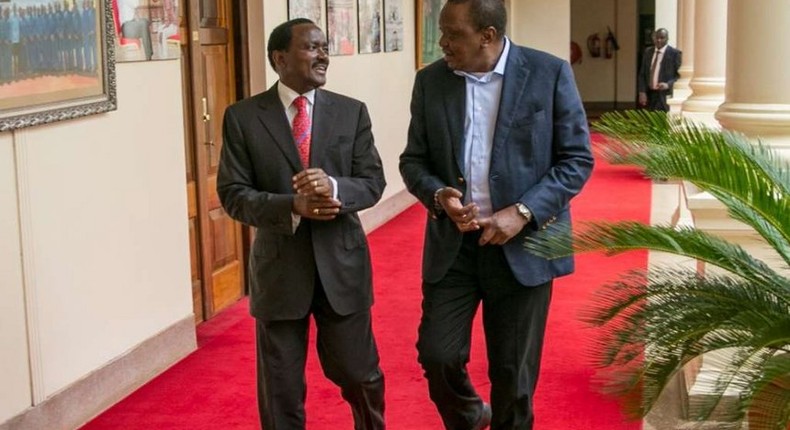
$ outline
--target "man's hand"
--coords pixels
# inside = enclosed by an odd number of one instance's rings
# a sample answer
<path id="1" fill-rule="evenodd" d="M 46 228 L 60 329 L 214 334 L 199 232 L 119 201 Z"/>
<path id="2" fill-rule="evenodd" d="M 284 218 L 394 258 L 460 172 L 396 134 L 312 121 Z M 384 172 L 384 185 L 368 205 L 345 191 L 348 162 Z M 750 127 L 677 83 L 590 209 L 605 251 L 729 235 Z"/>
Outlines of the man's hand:
<path id="1" fill-rule="evenodd" d="M 479 242 L 481 246 L 488 244 L 495 245 L 503 245 L 520 232 L 527 223 L 527 219 L 519 213 L 515 205 L 511 205 L 493 214 L 491 217 L 478 219 L 476 222 L 483 230 Z"/>
<path id="2" fill-rule="evenodd" d="M 437 202 L 440 204 L 447 215 L 456 225 L 459 230 L 463 232 L 478 230 L 479 226 L 476 219 L 479 211 L 478 205 L 471 203 L 464 205 L 461 203 L 462 193 L 457 189 L 450 187 L 445 187 L 440 190 L 437 195 Z"/>
<path id="3" fill-rule="evenodd" d="M 309 168 L 300 172 L 292 178 L 293 187 L 297 194 L 302 195 L 315 195 L 329 198 L 333 197 L 334 191 L 332 182 L 324 171 L 319 168 Z"/>
<path id="4" fill-rule="evenodd" d="M 326 173 L 321 168 L 310 168 L 300 172 L 292 178 L 293 187 L 296 192 L 292 209 L 294 213 L 306 218 L 325 221 L 334 219 L 339 212 L 342 205 L 340 201 L 333 198 L 334 193 L 333 184 Z"/>
<path id="5" fill-rule="evenodd" d="M 338 200 L 317 195 L 297 194 L 294 197 L 292 211 L 296 214 L 306 218 L 325 221 L 331 220 L 335 218 L 339 212 L 342 204 Z"/>
<path id="6" fill-rule="evenodd" d="M 664 82 L 659 82 L 657 85 L 656 89 L 659 90 L 665 91 L 669 89 L 669 87 L 668 83 Z"/>
<path id="7" fill-rule="evenodd" d="M 645 92 L 639 92 L 638 95 L 638 104 L 641 106 L 646 106 L 647 104 L 647 96 Z"/>

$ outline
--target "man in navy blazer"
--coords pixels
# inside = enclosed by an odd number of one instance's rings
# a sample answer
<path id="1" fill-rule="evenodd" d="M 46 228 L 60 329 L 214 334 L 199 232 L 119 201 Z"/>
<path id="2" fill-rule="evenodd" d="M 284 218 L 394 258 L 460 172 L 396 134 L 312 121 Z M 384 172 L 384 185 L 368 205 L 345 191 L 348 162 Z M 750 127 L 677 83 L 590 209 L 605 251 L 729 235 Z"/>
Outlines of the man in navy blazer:
<path id="1" fill-rule="evenodd" d="M 667 44 L 669 37 L 667 29 L 662 28 L 655 31 L 652 36 L 654 46 L 647 48 L 643 55 L 638 77 L 638 102 L 640 106 L 652 110 L 668 112 L 667 97 L 672 97 L 674 82 L 680 78 L 679 71 L 682 60 L 682 52 Z"/>
<path id="2" fill-rule="evenodd" d="M 323 89 L 329 62 L 327 42 L 322 30 L 308 19 L 293 19 L 273 29 L 267 48 L 269 61 L 281 79 L 267 91 L 229 106 L 225 112 L 217 189 L 223 206 L 231 217 L 257 229 L 250 257 L 250 309 L 256 320 L 259 412 L 263 429 L 304 430 L 306 389 L 304 375 L 311 315 L 317 327 L 317 351 L 325 375 L 341 388 L 341 394 L 351 407 L 356 430 L 384 430 L 384 379 L 372 330 L 370 308 L 373 302 L 370 254 L 357 211 L 373 206 L 380 199 L 385 183 L 381 160 L 375 147 L 368 110 L 362 102 Z M 308 164 L 301 161 L 296 142 L 306 142 L 291 135 L 302 109 L 311 120 Z"/>
<path id="3" fill-rule="evenodd" d="M 593 165 L 586 118 L 568 62 L 545 53 L 515 45 L 504 36 L 507 17 L 502 0 L 448 0 L 440 15 L 441 47 L 445 57 L 418 72 L 414 83 L 407 145 L 400 158 L 400 170 L 407 187 L 429 211 L 423 257 L 423 311 L 417 346 L 431 396 L 447 429 L 531 429 L 534 421 L 532 406 L 553 279 L 573 272 L 573 258 L 549 260 L 532 255 L 524 247 L 525 238 L 554 223 L 570 229 L 570 202 L 589 178 Z M 473 317 L 482 301 L 492 404 L 483 403 L 466 374 Z"/>

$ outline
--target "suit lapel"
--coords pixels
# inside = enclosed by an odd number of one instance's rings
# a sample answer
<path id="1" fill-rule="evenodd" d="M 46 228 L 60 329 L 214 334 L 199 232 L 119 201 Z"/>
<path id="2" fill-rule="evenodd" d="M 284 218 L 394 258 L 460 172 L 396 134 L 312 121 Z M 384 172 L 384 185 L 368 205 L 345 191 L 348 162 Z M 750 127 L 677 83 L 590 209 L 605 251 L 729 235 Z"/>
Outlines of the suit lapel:
<path id="1" fill-rule="evenodd" d="M 289 123 L 277 91 L 277 83 L 262 95 L 259 104 L 260 109 L 258 117 L 263 126 L 268 132 L 285 157 L 297 173 L 302 170 L 301 164 L 296 146 L 294 142 Z"/>
<path id="2" fill-rule="evenodd" d="M 332 135 L 333 125 L 335 124 L 336 110 L 332 108 L 333 102 L 329 94 L 317 88 L 315 95 L 315 104 L 313 114 L 313 118 L 311 148 L 311 166 L 322 166 L 325 158 L 326 149 Z"/>
<path id="3" fill-rule="evenodd" d="M 451 79 L 446 79 L 442 81 L 445 87 L 443 91 L 447 122 L 454 155 L 460 172 L 464 172 L 464 130 L 466 94 L 466 84 L 464 78 L 455 74 L 447 67 L 447 73 L 451 74 Z"/>
<path id="4" fill-rule="evenodd" d="M 508 59 L 506 65 L 498 115 L 494 135 L 492 151 L 492 160 L 496 158 L 499 152 L 507 140 L 511 127 L 518 109 L 528 81 L 529 71 L 524 57 L 517 46 L 511 43 Z"/>

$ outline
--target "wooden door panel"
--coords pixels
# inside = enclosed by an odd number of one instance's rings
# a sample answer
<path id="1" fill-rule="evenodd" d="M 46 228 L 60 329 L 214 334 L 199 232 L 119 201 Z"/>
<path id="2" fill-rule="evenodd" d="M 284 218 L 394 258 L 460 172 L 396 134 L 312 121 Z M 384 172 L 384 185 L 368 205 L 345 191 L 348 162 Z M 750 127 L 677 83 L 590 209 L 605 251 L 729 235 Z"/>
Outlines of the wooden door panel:
<path id="1" fill-rule="evenodd" d="M 239 285 L 241 285 L 243 280 L 243 265 L 237 260 L 213 273 L 212 281 L 213 287 L 213 307 L 216 311 L 222 309 L 236 302 L 240 297 Z"/>
<path id="2" fill-rule="evenodd" d="M 203 46 L 202 50 L 207 100 L 208 113 L 212 119 L 209 123 L 207 132 L 213 145 L 209 145 L 208 164 L 209 174 L 216 174 L 222 143 L 222 120 L 225 108 L 234 101 L 235 94 L 230 84 L 233 80 L 228 69 L 229 56 L 228 47 L 220 45 Z"/>
<path id="3" fill-rule="evenodd" d="M 240 243 L 240 235 L 237 234 L 238 224 L 229 217 L 221 207 L 211 211 L 209 215 L 211 223 L 211 233 L 213 245 L 213 253 L 212 257 L 215 270 L 220 269 L 232 262 L 239 259 L 238 250 Z"/>

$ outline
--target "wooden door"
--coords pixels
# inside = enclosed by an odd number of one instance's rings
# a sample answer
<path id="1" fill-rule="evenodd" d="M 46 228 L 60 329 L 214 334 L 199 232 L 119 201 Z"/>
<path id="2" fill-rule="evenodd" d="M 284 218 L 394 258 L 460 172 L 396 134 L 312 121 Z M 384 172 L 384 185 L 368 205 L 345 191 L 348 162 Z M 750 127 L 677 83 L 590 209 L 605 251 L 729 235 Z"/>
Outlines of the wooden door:
<path id="1" fill-rule="evenodd" d="M 190 138 L 187 149 L 188 173 L 188 192 L 194 195 L 194 205 L 190 204 L 190 246 L 192 250 L 193 299 L 197 321 L 208 319 L 243 296 L 245 283 L 242 226 L 230 218 L 222 208 L 216 192 L 216 177 L 222 143 L 222 119 L 225 108 L 236 100 L 236 92 L 232 0 L 190 0 L 186 6 L 189 25 L 189 53 L 183 62 L 185 66 L 184 81 L 185 93 L 189 94 Z"/>

